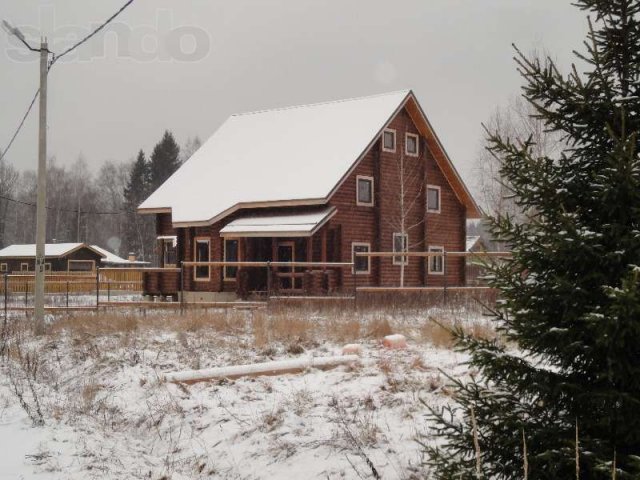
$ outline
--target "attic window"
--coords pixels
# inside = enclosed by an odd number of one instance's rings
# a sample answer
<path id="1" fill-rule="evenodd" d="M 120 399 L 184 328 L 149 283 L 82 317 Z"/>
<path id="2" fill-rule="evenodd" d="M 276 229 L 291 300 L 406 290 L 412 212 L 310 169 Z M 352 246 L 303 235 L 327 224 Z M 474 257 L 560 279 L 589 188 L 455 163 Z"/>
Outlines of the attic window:
<path id="1" fill-rule="evenodd" d="M 418 135 L 413 134 L 409 133 L 406 133 L 405 138 L 405 153 L 410 156 L 419 156 L 419 139 Z"/>
<path id="2" fill-rule="evenodd" d="M 385 129 L 383 133 L 383 139 L 382 150 L 386 152 L 396 152 L 396 131 L 392 129 Z"/>
<path id="3" fill-rule="evenodd" d="M 439 186 L 427 185 L 427 211 L 431 213 L 440 213 L 441 209 L 441 189 Z"/>
<path id="4" fill-rule="evenodd" d="M 374 202 L 373 183 L 373 177 L 363 176 L 357 176 L 357 205 L 362 206 L 373 206 Z"/>

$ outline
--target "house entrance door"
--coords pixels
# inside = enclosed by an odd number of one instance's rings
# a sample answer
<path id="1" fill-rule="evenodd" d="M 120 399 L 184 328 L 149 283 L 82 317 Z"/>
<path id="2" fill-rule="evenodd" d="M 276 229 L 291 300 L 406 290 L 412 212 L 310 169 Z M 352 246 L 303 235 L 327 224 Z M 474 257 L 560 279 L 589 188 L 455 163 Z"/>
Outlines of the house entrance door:
<path id="1" fill-rule="evenodd" d="M 297 284 L 295 276 L 295 270 L 293 267 L 281 266 L 277 268 L 280 285 L 281 290 L 293 290 L 297 288 Z M 286 242 L 278 242 L 276 262 L 295 262 L 295 243 L 291 240 Z"/>

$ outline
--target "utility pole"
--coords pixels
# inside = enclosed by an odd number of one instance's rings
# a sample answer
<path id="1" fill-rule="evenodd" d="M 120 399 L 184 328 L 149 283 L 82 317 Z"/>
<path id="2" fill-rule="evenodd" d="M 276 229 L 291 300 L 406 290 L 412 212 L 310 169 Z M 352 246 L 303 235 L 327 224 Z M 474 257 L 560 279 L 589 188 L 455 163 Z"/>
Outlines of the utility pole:
<path id="1" fill-rule="evenodd" d="M 42 38 L 40 50 L 40 82 L 39 105 L 39 129 L 38 182 L 36 216 L 36 246 L 35 279 L 35 307 L 34 311 L 35 323 L 35 333 L 39 335 L 44 333 L 44 315 L 45 251 L 46 229 L 46 178 L 47 122 L 47 91 L 48 57 L 49 52 L 46 38 Z"/>
<path id="2" fill-rule="evenodd" d="M 35 306 L 34 310 L 35 332 L 38 336 L 44 333 L 44 298 L 45 264 L 46 211 L 46 162 L 47 94 L 48 57 L 49 53 L 47 39 L 42 36 L 39 50 L 35 48 L 28 43 L 20 30 L 3 19 L 2 24 L 5 30 L 20 40 L 29 50 L 40 54 L 40 78 L 39 101 L 39 122 L 37 190 L 36 219 L 36 248 L 35 271 Z"/>

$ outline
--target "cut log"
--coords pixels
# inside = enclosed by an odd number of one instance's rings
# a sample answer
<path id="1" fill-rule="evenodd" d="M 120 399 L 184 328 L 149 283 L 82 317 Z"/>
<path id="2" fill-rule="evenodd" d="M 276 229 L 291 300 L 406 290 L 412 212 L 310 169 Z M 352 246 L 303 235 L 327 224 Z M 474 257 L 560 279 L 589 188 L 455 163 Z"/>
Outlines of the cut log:
<path id="1" fill-rule="evenodd" d="M 360 344 L 347 344 L 343 346 L 342 351 L 342 355 L 361 355 L 362 351 L 362 348 Z"/>
<path id="2" fill-rule="evenodd" d="M 396 334 L 392 335 L 384 336 L 383 343 L 382 341 L 384 347 L 392 349 L 402 349 L 407 348 L 407 344 L 406 337 L 400 334 Z"/>
<path id="3" fill-rule="evenodd" d="M 233 379 L 245 376 L 276 375 L 295 373 L 299 373 L 309 368 L 328 369 L 347 364 L 358 362 L 360 358 L 356 355 L 342 355 L 344 356 L 324 357 L 308 357 L 288 360 L 276 361 L 254 364 L 239 365 L 170 373 L 164 375 L 164 380 L 169 382 L 182 383 L 192 383 L 209 380 L 224 378 Z"/>

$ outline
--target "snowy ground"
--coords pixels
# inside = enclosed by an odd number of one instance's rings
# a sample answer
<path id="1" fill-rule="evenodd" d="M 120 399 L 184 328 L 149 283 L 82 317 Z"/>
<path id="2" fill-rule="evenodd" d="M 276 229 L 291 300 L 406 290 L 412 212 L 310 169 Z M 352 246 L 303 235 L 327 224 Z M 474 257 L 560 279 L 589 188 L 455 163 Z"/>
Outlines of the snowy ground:
<path id="1" fill-rule="evenodd" d="M 23 361 L 3 360 L 0 386 L 0 479 L 174 479 L 219 478 L 257 479 L 270 478 L 372 478 L 367 457 L 383 478 L 423 478 L 416 433 L 426 430 L 422 400 L 435 406 L 449 402 L 443 371 L 456 377 L 465 374 L 464 357 L 451 351 L 440 333 L 425 319 L 429 316 L 471 324 L 480 323 L 467 313 L 433 311 L 409 314 L 386 314 L 320 313 L 214 312 L 187 319 L 152 316 L 137 320 L 125 315 L 97 318 L 73 317 L 55 322 L 46 336 L 35 341 L 27 332 L 22 342 Z M 158 377 L 166 372 L 300 357 L 306 355 L 324 356 L 340 354 L 342 344 L 356 341 L 364 345 L 360 364 L 327 371 L 310 370 L 299 374 L 197 383 L 185 386 L 161 382 Z M 45 426 L 34 426 L 12 389 L 23 389 L 27 407 L 36 410 L 27 379 L 33 378 Z M 386 351 L 378 341 L 389 332 L 404 332 L 410 339 L 408 350 Z"/>

